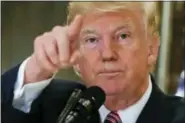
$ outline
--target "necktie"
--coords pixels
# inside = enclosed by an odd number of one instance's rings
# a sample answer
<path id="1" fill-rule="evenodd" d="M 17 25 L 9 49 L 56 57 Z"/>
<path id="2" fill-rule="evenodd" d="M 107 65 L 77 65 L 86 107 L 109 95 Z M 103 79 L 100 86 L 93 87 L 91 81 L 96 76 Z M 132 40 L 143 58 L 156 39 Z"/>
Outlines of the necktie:
<path id="1" fill-rule="evenodd" d="M 107 116 L 104 122 L 105 123 L 122 123 L 122 122 L 117 112 L 110 112 Z"/>

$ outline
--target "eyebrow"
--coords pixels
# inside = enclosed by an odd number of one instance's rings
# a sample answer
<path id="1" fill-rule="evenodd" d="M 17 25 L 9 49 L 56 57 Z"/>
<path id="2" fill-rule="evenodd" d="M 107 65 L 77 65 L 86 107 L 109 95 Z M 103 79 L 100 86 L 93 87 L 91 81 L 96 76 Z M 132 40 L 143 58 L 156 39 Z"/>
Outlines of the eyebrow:
<path id="1" fill-rule="evenodd" d="M 95 30 L 97 29 L 90 28 L 87 28 L 83 29 L 80 33 L 80 35 L 91 34 L 97 34 L 99 33 Z"/>
<path id="2" fill-rule="evenodd" d="M 115 32 L 115 31 L 120 30 L 125 28 L 126 29 L 130 29 L 130 31 L 134 31 L 133 30 L 135 27 L 132 21 L 126 21 L 128 22 L 123 22 L 116 25 L 114 27 L 112 30 Z"/>
<path id="3" fill-rule="evenodd" d="M 132 29 L 132 25 L 127 24 L 124 24 L 116 26 L 113 30 L 114 32 L 118 30 L 125 29 L 123 28 L 128 29 Z"/>
<path id="4" fill-rule="evenodd" d="M 114 32 L 115 32 L 122 29 L 127 28 L 125 29 L 130 29 L 132 31 L 134 28 L 134 26 L 132 22 L 122 22 L 124 23 L 120 23 L 118 24 L 113 26 L 113 29 L 110 29 Z M 86 28 L 82 30 L 80 34 L 97 34 L 97 31 L 95 29 L 91 28 Z"/>
<path id="5" fill-rule="evenodd" d="M 82 34 L 96 34 L 98 32 L 94 29 L 90 28 L 86 28 L 82 30 L 81 33 Z"/>

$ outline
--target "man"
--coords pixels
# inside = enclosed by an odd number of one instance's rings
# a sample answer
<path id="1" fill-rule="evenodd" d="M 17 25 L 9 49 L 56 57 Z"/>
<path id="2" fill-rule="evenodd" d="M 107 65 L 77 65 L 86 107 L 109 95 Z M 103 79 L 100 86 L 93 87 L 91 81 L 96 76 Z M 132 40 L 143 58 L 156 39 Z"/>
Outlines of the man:
<path id="1" fill-rule="evenodd" d="M 64 26 L 56 26 L 49 32 L 37 37 L 34 42 L 34 51 L 32 55 L 20 65 L 8 71 L 2 75 L 2 115 L 3 122 L 26 123 L 55 123 L 59 114 L 63 109 L 72 91 L 76 88 L 85 89 L 83 85 L 68 81 L 52 79 L 56 72 L 72 66 L 82 79 L 84 84 L 87 88 L 93 86 L 98 86 L 103 89 L 106 94 L 106 100 L 104 104 L 89 120 L 84 122 L 91 123 L 105 122 L 132 123 L 181 123 L 184 121 L 183 100 L 179 97 L 173 97 L 165 95 L 156 85 L 150 73 L 150 71 L 156 61 L 159 47 L 158 26 L 158 19 L 156 4 L 155 2 L 110 2 L 72 2 L 69 4 L 68 25 Z"/>

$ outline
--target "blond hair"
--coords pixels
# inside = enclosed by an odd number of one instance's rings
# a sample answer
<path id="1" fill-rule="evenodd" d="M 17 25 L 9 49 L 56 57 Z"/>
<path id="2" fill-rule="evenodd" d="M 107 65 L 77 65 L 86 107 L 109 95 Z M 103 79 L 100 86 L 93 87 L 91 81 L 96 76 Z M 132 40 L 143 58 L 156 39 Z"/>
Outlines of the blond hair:
<path id="1" fill-rule="evenodd" d="M 134 9 L 141 8 L 139 9 L 143 14 L 145 16 L 143 16 L 146 23 L 145 22 L 145 27 L 150 30 L 152 34 L 158 35 L 159 33 L 159 10 L 157 4 L 157 2 L 70 2 L 68 8 L 68 13 L 67 22 L 68 24 L 71 23 L 71 22 L 77 14 L 85 15 L 90 13 L 97 12 L 107 12 L 120 11 L 124 11 L 122 10 L 126 8 L 129 9 Z"/>

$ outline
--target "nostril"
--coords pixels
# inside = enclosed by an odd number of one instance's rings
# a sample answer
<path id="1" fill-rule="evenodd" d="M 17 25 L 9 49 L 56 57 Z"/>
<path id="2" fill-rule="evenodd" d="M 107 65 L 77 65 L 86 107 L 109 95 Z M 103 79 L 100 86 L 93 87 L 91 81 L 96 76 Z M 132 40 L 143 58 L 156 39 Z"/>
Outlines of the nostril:
<path id="1" fill-rule="evenodd" d="M 102 61 L 104 62 L 111 61 L 115 61 L 118 60 L 113 57 L 108 57 L 110 58 L 106 57 L 108 58 L 103 58 Z"/>

